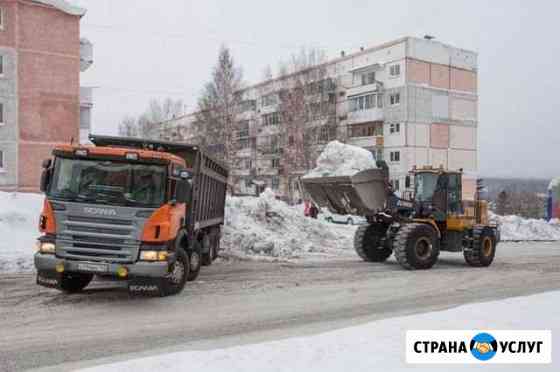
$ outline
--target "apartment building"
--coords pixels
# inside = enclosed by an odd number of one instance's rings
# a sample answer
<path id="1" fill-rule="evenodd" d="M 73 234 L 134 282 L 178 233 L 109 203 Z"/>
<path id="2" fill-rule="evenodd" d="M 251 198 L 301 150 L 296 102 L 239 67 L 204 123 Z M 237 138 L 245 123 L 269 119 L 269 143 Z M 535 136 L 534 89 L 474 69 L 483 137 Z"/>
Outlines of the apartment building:
<path id="1" fill-rule="evenodd" d="M 80 20 L 86 11 L 63 0 L 0 0 L 0 190 L 37 191 L 41 172 L 41 161 L 49 156 L 54 144 L 80 140 L 80 118 L 89 119 L 92 104 L 88 89 L 80 90 L 80 73 L 92 64 L 92 45 L 86 39 L 80 40 Z"/>
<path id="2" fill-rule="evenodd" d="M 406 37 L 349 54 L 342 53 L 339 57 L 314 68 L 323 72 L 306 83 L 306 105 L 322 107 L 295 125 L 285 123 L 282 100 L 290 76 L 262 82 L 241 91 L 243 99 L 239 109 L 236 139 L 238 146 L 237 156 L 232 161 L 232 185 L 238 193 L 251 193 L 256 185 L 268 185 L 287 199 L 296 200 L 300 197 L 297 180 L 312 166 L 326 143 L 335 139 L 368 149 L 379 159 L 383 159 L 388 163 L 393 184 L 397 190 L 403 190 L 406 173 L 415 166 L 441 166 L 451 169 L 463 169 L 468 175 L 477 172 L 478 85 L 477 80 L 477 53 L 452 46 L 431 39 Z M 166 124 L 167 128 L 176 128 L 163 135 L 176 140 L 194 140 L 195 115 L 188 120 L 181 118 Z M 464 181 L 467 197 L 473 197 L 475 182 L 467 177 Z M 217 144 L 211 148 L 219 153 L 221 146 Z M 180 130 L 189 135 L 181 138 Z"/>

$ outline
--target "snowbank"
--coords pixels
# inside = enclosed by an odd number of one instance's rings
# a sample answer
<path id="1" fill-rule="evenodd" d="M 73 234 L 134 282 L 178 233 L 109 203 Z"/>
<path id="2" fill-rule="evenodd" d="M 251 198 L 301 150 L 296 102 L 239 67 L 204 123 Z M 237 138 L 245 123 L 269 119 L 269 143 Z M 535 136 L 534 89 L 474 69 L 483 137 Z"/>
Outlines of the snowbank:
<path id="1" fill-rule="evenodd" d="M 328 144 L 317 160 L 317 167 L 304 176 L 304 178 L 326 177 L 333 176 L 351 176 L 358 172 L 368 169 L 376 168 L 376 162 L 373 154 L 369 151 L 359 147 L 341 143 L 338 141 L 333 141 Z"/>
<path id="2" fill-rule="evenodd" d="M 21 194 L 0 192 L 0 272 L 5 272 L 28 271 L 32 269 L 33 265 L 32 259 L 36 240 L 39 234 L 38 229 L 38 220 L 42 209 L 43 197 L 37 194 Z"/>
<path id="3" fill-rule="evenodd" d="M 558 371 L 559 342 L 552 342 L 552 364 L 539 366 L 529 366 L 521 364 L 488 365 L 406 365 L 405 360 L 406 330 L 455 330 L 528 329 L 551 330 L 553 335 L 560 333 L 560 326 L 555 309 L 560 305 L 560 292 L 551 292 L 537 295 L 490 302 L 465 305 L 447 310 L 403 317 L 387 319 L 322 334 L 205 351 L 187 351 L 164 354 L 94 367 L 82 371 L 93 372 L 143 372 L 174 371 L 181 365 L 188 366 L 189 370 L 198 370 L 207 372 L 220 371 L 318 371 L 322 372 L 337 371 L 403 371 L 412 369 L 416 371 L 470 371 L 474 370 L 511 371 L 544 370 Z"/>
<path id="4" fill-rule="evenodd" d="M 560 240 L 560 224 L 558 224 L 558 220 L 552 220 L 548 222 L 544 220 L 531 219 L 527 219 L 517 216 L 499 216 L 491 213 L 490 218 L 499 223 L 500 227 L 502 241 L 551 241 Z"/>
<path id="5" fill-rule="evenodd" d="M 549 185 L 548 190 L 553 190 L 559 187 L 560 185 L 560 177 L 559 177 L 552 180 Z"/>
<path id="6" fill-rule="evenodd" d="M 244 258 L 252 257 L 261 259 L 272 258 L 280 258 L 284 259 L 321 257 L 345 254 L 353 254 L 352 241 L 355 229 L 347 226 L 336 226 L 322 221 L 309 218 L 304 216 L 302 207 L 292 207 L 281 201 L 276 200 L 273 192 L 268 188 L 260 197 L 231 197 L 227 199 L 226 210 L 226 220 L 222 245 L 225 252 L 234 256 Z"/>

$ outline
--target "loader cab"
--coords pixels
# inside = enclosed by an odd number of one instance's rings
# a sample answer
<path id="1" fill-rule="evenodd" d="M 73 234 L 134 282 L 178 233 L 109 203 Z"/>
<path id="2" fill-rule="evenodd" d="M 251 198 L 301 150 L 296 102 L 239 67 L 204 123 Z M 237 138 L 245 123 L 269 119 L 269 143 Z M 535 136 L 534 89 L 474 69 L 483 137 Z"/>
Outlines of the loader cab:
<path id="1" fill-rule="evenodd" d="M 462 176 L 462 172 L 445 171 L 440 168 L 423 168 L 413 170 L 412 174 L 414 178 L 414 199 L 417 206 L 417 214 L 421 216 L 427 216 L 432 214 L 439 220 L 445 220 L 447 215 L 452 214 L 462 214 L 462 187 L 461 182 Z"/>

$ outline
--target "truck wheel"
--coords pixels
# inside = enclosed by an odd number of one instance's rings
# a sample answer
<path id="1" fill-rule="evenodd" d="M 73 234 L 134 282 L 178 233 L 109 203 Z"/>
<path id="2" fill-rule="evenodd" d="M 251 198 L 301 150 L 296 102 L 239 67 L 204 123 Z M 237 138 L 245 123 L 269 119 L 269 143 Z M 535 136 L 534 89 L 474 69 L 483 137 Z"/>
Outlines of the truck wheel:
<path id="1" fill-rule="evenodd" d="M 489 229 L 475 229 L 473 232 L 473 237 L 472 248 L 463 250 L 465 260 L 470 266 L 477 267 L 486 267 L 491 265 L 495 256 L 496 250 L 496 235 Z"/>
<path id="2" fill-rule="evenodd" d="M 171 266 L 168 274 L 162 281 L 162 295 L 165 296 L 173 295 L 177 294 L 181 292 L 185 286 L 190 269 L 190 263 L 189 258 L 187 254 L 183 248 L 178 248 L 176 252 L 177 257 L 175 263 Z"/>
<path id="3" fill-rule="evenodd" d="M 93 278 L 93 274 L 68 273 L 64 273 L 61 280 L 60 285 L 61 290 L 67 293 L 77 293 L 82 291 L 91 282 Z"/>
<path id="4" fill-rule="evenodd" d="M 409 270 L 428 269 L 432 267 L 437 262 L 439 254 L 439 242 L 436 231 L 430 226 L 426 224 L 410 223 L 412 224 L 406 224 L 400 229 L 395 237 L 394 248 L 396 259 L 402 267 Z"/>
<path id="5" fill-rule="evenodd" d="M 216 260 L 218 257 L 220 249 L 220 241 L 221 239 L 220 234 L 216 234 L 215 238 L 213 240 L 212 259 L 212 261 Z"/>
<path id="6" fill-rule="evenodd" d="M 200 272 L 202 264 L 202 256 L 199 248 L 195 248 L 195 249 L 189 252 L 189 256 L 190 268 L 187 278 L 188 281 L 195 281 L 197 278 Z"/>
<path id="7" fill-rule="evenodd" d="M 381 239 L 386 236 L 387 228 L 389 227 L 376 223 L 369 225 L 363 225 L 359 227 L 354 236 L 354 247 L 358 255 L 366 262 L 384 262 L 392 254 L 392 250 L 381 245 Z"/>
<path id="8" fill-rule="evenodd" d="M 206 234 L 203 238 L 202 243 L 202 245 L 207 252 L 202 254 L 202 262 L 201 262 L 203 266 L 209 266 L 211 265 L 213 260 L 212 258 L 214 254 L 213 250 L 215 249 L 213 241 L 213 238 L 210 237 L 210 234 Z"/>

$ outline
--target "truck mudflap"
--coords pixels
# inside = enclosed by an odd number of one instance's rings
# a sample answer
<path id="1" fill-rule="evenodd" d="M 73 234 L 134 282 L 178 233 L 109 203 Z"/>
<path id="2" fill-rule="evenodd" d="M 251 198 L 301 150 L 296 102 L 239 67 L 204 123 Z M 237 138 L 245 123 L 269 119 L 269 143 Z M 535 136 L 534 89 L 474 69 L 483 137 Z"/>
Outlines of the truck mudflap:
<path id="1" fill-rule="evenodd" d="M 164 296 L 163 281 L 167 279 L 163 278 L 142 277 L 133 277 L 128 280 L 128 287 L 129 293 L 133 295 L 146 296 Z"/>
<path id="2" fill-rule="evenodd" d="M 49 288 L 59 289 L 61 288 L 62 274 L 60 274 L 55 271 L 38 271 L 36 278 L 36 284 Z"/>

